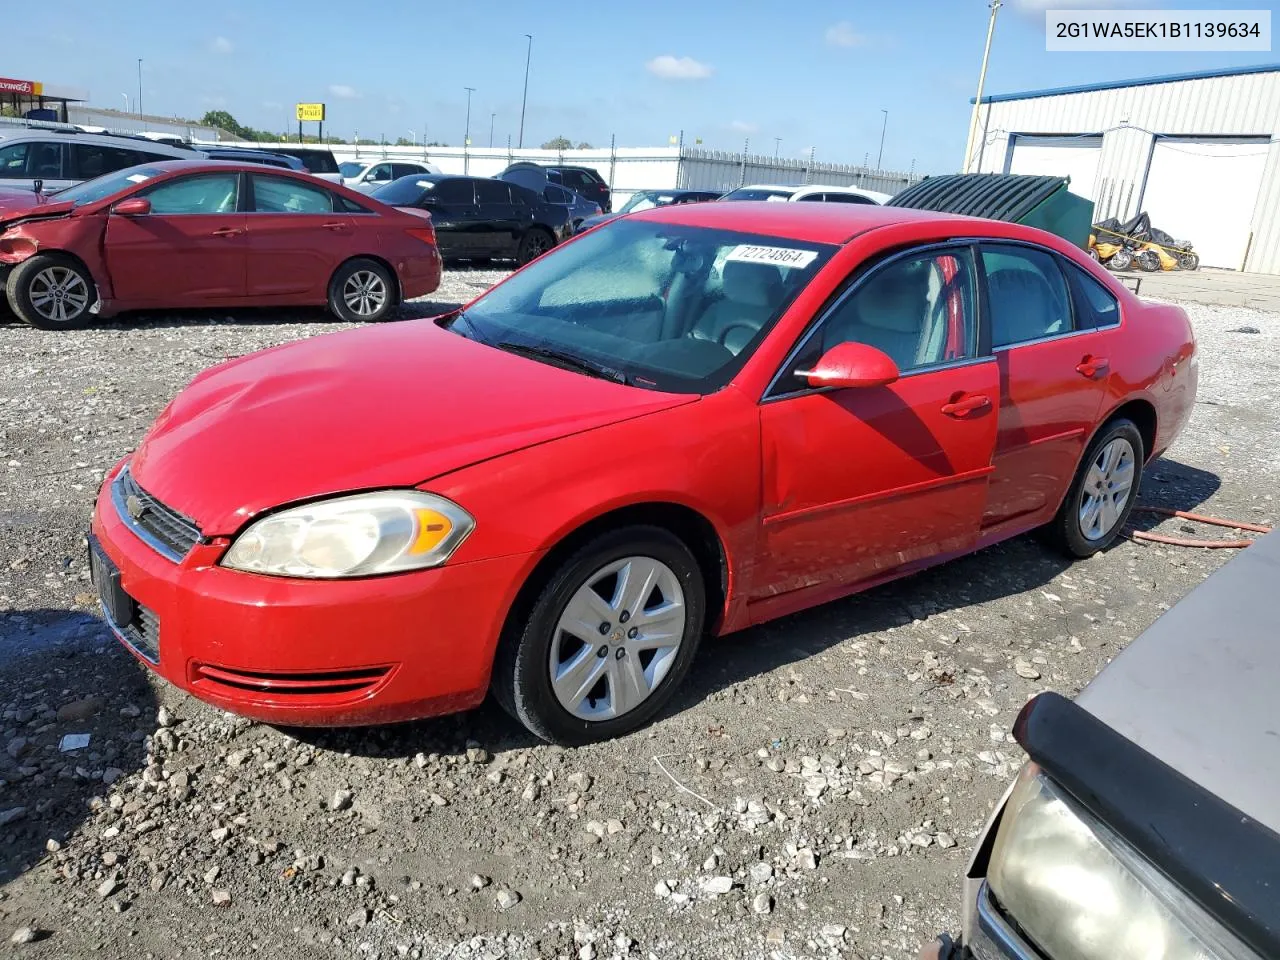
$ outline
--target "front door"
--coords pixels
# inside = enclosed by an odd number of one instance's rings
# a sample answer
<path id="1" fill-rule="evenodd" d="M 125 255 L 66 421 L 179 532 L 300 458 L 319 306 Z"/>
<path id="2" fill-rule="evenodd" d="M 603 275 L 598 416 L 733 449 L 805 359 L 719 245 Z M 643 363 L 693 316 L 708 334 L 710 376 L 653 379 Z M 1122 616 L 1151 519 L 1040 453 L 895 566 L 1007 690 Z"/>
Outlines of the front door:
<path id="1" fill-rule="evenodd" d="M 132 307 L 196 307 L 245 297 L 247 260 L 245 215 L 240 208 L 241 174 L 234 172 L 176 177 L 133 194 L 151 201 L 151 214 L 135 216 L 109 215 L 105 244 L 106 260 L 115 299 Z"/>
<path id="2" fill-rule="evenodd" d="M 1055 256 L 1027 246 L 984 244 L 980 250 L 988 294 L 992 345 L 999 369 L 999 427 L 983 527 L 990 530 L 1004 524 L 1043 522 L 1056 510 L 1074 473 L 1105 396 L 1108 370 L 1108 329 L 1095 329 L 1085 310 L 1074 310 L 1064 274 Z"/>
<path id="3" fill-rule="evenodd" d="M 447 259 L 484 255 L 476 252 L 480 247 L 478 237 L 480 212 L 476 202 L 474 182 L 471 178 L 451 178 L 439 180 L 424 201 L 431 215 L 441 256 Z"/>
<path id="4" fill-rule="evenodd" d="M 830 593 L 885 577 L 897 569 L 970 548 L 977 540 L 996 434 L 999 380 L 996 364 L 980 347 L 973 253 L 967 245 L 908 251 L 882 263 L 860 278 L 821 317 L 762 402 L 763 526 L 751 595 L 760 619 L 810 593 Z M 890 355 L 902 374 L 889 386 L 857 389 L 813 389 L 795 371 L 809 369 L 828 348 L 845 341 L 863 342 Z"/>
<path id="5" fill-rule="evenodd" d="M 317 181 L 290 177 L 252 174 L 252 201 L 247 218 L 249 255 L 247 277 L 247 289 L 256 297 L 291 297 L 307 302 L 324 302 L 329 281 L 338 265 L 355 251 L 352 215 L 334 210 L 334 194 Z"/>

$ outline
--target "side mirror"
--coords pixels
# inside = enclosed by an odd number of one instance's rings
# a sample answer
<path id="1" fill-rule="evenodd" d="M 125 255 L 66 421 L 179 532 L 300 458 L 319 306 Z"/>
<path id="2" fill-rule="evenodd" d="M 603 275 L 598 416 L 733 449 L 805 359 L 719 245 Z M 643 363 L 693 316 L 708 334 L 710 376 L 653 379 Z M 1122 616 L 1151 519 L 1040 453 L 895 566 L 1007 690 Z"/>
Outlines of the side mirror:
<path id="1" fill-rule="evenodd" d="M 124 216 L 138 216 L 149 215 L 152 210 L 151 202 L 145 197 L 133 197 L 121 201 L 112 207 L 112 213 Z"/>
<path id="2" fill-rule="evenodd" d="M 796 376 L 805 378 L 811 387 L 861 388 L 883 386 L 899 380 L 900 372 L 894 360 L 877 348 L 857 342 L 843 342 L 835 345 L 825 352 L 812 370 L 796 370 Z"/>

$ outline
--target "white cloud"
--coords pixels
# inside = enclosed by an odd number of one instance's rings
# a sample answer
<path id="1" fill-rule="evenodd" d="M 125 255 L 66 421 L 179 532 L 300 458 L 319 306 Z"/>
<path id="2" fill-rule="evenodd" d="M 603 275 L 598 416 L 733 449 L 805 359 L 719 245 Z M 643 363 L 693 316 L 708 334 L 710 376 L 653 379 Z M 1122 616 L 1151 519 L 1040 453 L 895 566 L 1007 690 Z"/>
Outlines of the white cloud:
<path id="1" fill-rule="evenodd" d="M 209 48 L 212 52 L 223 55 L 232 53 L 234 49 L 232 42 L 224 36 L 217 36 L 209 43 Z"/>
<path id="2" fill-rule="evenodd" d="M 751 122 L 740 120 L 733 120 L 729 126 L 733 131 L 748 134 L 757 132 L 759 128 L 758 124 Z"/>
<path id="3" fill-rule="evenodd" d="M 343 84 L 332 84 L 328 87 L 329 93 L 340 99 L 355 99 L 359 97 L 358 93 L 353 87 Z"/>
<path id="4" fill-rule="evenodd" d="M 825 32 L 826 42 L 831 45 L 845 48 L 861 46 L 867 44 L 867 37 L 856 30 L 850 21 L 842 21 L 827 28 Z"/>
<path id="5" fill-rule="evenodd" d="M 713 68 L 709 65 L 696 60 L 690 57 L 677 57 L 670 55 L 659 55 L 646 63 L 646 68 L 654 75 L 664 79 L 685 80 L 705 79 L 713 74 Z"/>

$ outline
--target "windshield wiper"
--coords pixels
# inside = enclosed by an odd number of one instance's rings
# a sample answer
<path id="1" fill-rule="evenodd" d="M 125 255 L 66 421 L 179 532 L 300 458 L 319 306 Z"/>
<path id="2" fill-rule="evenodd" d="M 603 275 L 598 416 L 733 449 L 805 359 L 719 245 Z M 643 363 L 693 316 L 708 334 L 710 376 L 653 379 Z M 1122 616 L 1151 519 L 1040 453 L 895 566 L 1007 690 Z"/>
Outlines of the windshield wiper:
<path id="1" fill-rule="evenodd" d="M 471 317 L 470 317 L 460 307 L 447 318 L 447 328 L 452 330 L 469 339 L 488 345 L 493 345 L 493 339 L 484 333 Z M 465 324 L 467 329 L 466 333 L 456 329 L 460 320 Z"/>
<path id="2" fill-rule="evenodd" d="M 517 343 L 509 341 L 503 341 L 494 345 L 500 349 L 534 359 L 543 360 L 590 375 L 624 384 L 630 384 L 630 377 L 622 371 L 601 363 L 550 347 Z"/>

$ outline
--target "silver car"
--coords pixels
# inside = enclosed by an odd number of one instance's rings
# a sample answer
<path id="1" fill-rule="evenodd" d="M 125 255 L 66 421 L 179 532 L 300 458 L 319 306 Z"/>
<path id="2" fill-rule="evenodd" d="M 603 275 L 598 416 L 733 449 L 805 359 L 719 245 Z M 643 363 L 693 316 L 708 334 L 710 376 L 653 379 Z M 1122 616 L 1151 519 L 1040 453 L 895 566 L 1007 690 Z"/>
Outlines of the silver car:
<path id="1" fill-rule="evenodd" d="M 140 164 L 179 159 L 204 159 L 206 154 L 193 149 L 173 146 L 140 136 L 83 133 L 72 131 L 42 129 L 0 128 L 0 189 L 33 190 L 38 180 L 44 192 L 53 192 L 105 174 Z"/>
<path id="2" fill-rule="evenodd" d="M 1257 960 L 1280 957 L 1280 713 L 1276 707 L 1280 662 L 1273 594 L 1280 581 L 1280 530 L 1262 537 L 1203 583 L 1133 642 L 1072 701 L 1044 692 L 1022 708 L 1013 733 L 1030 758 L 986 827 L 965 876 L 963 930 L 958 942 L 945 935 L 921 952 L 932 960 L 1122 960 Z"/>

